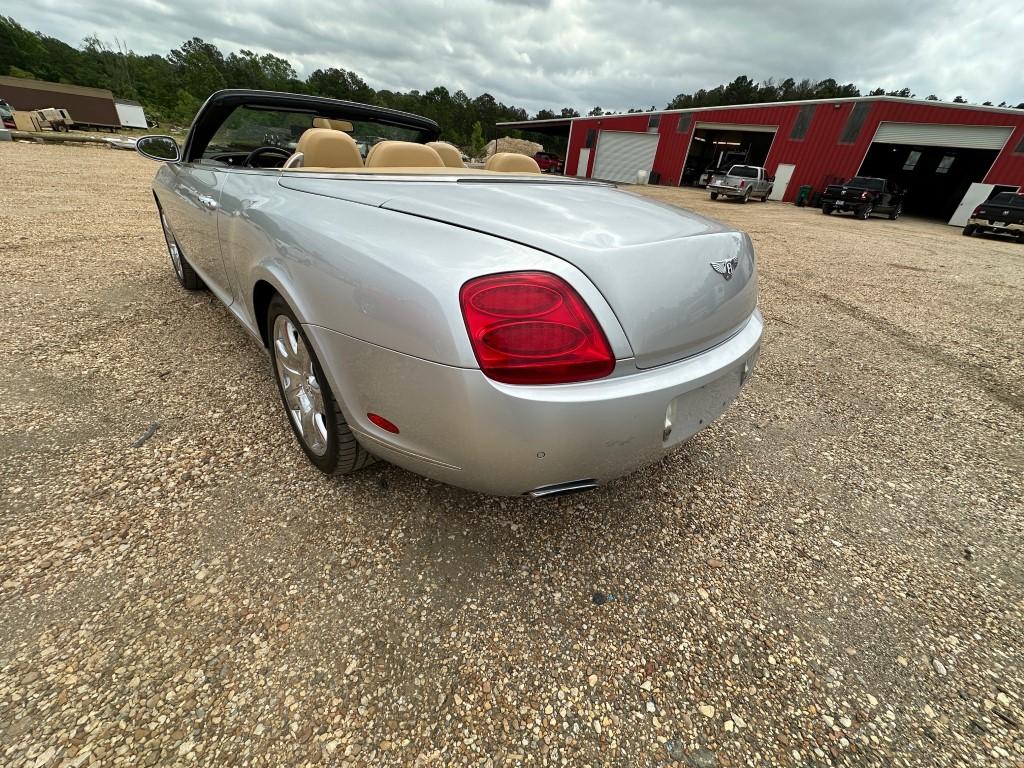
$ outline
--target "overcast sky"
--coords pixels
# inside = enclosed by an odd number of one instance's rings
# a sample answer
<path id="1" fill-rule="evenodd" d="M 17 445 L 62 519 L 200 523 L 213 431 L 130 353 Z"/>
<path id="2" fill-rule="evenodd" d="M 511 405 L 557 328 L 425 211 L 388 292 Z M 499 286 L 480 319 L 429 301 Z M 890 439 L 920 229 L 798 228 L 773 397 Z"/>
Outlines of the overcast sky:
<path id="1" fill-rule="evenodd" d="M 562 107 L 620 109 L 663 105 L 676 94 L 715 86 L 743 73 L 756 80 L 810 77 L 856 83 L 861 89 L 908 87 L 921 98 L 932 93 L 947 101 L 960 94 L 972 102 L 1024 102 L 1024 11 L 1020 0 L 860 0 L 856 3 L 724 0 L 696 3 L 641 0 L 98 0 L 5 0 L 3 12 L 24 25 L 78 46 L 91 33 L 111 42 L 115 36 L 138 53 L 164 53 L 194 35 L 215 43 L 225 52 L 242 48 L 274 53 L 290 60 L 303 78 L 317 68 L 335 66 L 356 71 L 375 89 L 410 90 L 442 85 L 474 96 L 486 91 L 502 101 L 530 109 Z"/>

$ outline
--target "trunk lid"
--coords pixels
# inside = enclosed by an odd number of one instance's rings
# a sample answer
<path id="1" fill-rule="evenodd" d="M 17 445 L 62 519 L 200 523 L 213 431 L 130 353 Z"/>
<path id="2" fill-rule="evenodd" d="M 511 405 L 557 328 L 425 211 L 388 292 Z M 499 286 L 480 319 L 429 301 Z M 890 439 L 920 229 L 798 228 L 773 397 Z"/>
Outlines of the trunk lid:
<path id="1" fill-rule="evenodd" d="M 740 329 L 756 307 L 757 281 L 752 245 L 746 235 L 704 217 L 606 186 L 556 180 L 542 181 L 472 177 L 443 183 L 415 180 L 396 182 L 287 178 L 287 186 L 327 195 L 334 186 L 347 199 L 360 196 L 352 189 L 343 194 L 340 189 L 352 183 L 373 185 L 364 198 L 383 208 L 436 220 L 514 241 L 552 254 L 574 265 L 590 279 L 609 303 L 629 341 L 640 369 L 680 360 L 722 342 Z"/>

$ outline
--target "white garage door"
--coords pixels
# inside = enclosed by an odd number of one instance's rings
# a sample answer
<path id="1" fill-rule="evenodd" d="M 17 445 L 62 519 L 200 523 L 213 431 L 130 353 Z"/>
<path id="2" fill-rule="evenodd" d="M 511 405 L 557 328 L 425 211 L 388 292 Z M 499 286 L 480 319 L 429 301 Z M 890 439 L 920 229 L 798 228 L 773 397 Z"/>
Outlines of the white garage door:
<path id="1" fill-rule="evenodd" d="M 636 181 L 638 171 L 651 172 L 658 144 L 659 134 L 628 132 L 600 131 L 598 139 L 592 176 L 597 179 L 618 182 L 632 183 Z"/>
<path id="2" fill-rule="evenodd" d="M 1014 127 L 1003 127 L 964 125 L 949 125 L 910 123 L 882 122 L 878 127 L 872 142 L 880 143 L 1001 150 L 1012 133 Z"/>

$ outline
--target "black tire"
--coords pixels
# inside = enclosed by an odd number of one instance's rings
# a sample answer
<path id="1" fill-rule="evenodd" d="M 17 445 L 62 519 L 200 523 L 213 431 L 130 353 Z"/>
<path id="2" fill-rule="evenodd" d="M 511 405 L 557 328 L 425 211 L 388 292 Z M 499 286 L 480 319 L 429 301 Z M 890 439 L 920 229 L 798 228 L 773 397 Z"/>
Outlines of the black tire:
<path id="1" fill-rule="evenodd" d="M 749 188 L 746 193 L 740 198 L 740 203 L 745 204 L 748 202 L 751 196 L 751 191 Z"/>
<path id="2" fill-rule="evenodd" d="M 968 224 L 962 229 L 962 234 L 967 237 L 971 237 L 975 232 L 975 225 Z"/>
<path id="3" fill-rule="evenodd" d="M 889 220 L 895 220 L 899 218 L 902 213 L 902 203 L 898 203 L 888 215 Z"/>
<path id="4" fill-rule="evenodd" d="M 822 213 L 825 215 L 830 215 L 833 211 L 833 206 L 828 202 L 822 204 Z"/>
<path id="5" fill-rule="evenodd" d="M 276 295 L 270 301 L 267 312 L 267 323 L 269 346 L 273 372 L 286 416 L 298 443 L 312 464 L 326 474 L 335 475 L 349 474 L 370 465 L 377 459 L 360 445 L 348 425 L 313 349 L 300 324 L 290 308 L 280 296 Z M 279 368 L 278 352 L 274 337 L 275 321 L 282 315 L 288 318 L 304 345 L 310 360 L 326 413 L 323 420 L 326 433 L 326 448 L 322 454 L 314 452 L 303 437 L 295 420 L 290 413 Z"/>
<path id="6" fill-rule="evenodd" d="M 857 217 L 862 220 L 866 220 L 870 217 L 873 212 L 873 203 L 868 203 L 865 205 L 860 207 L 857 212 Z"/>
<path id="7" fill-rule="evenodd" d="M 158 204 L 158 211 L 160 222 L 172 267 L 178 281 L 186 290 L 193 291 L 203 290 L 206 286 L 188 262 L 170 229 L 168 221 L 162 209 Z"/>
<path id="8" fill-rule="evenodd" d="M 713 200 L 717 200 L 718 196 L 719 196 L 717 192 L 711 192 L 710 195 L 710 199 Z"/>

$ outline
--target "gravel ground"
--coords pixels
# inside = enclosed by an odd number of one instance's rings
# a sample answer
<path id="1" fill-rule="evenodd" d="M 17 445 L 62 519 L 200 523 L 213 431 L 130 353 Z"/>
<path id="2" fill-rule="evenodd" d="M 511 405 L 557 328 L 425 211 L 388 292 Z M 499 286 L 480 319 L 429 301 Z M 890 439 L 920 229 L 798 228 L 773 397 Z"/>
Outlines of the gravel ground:
<path id="1" fill-rule="evenodd" d="M 758 374 L 728 414 L 662 463 L 588 494 L 540 503 L 475 496 L 381 464 L 349 478 L 327 480 L 304 461 L 281 412 L 267 359 L 210 294 L 186 294 L 174 282 L 148 188 L 155 166 L 130 153 L 106 149 L 2 144 L 0 374 L 0 765 L 687 765 L 1020 765 L 1024 763 L 1024 574 L 1022 560 L 1024 246 L 992 239 L 967 239 L 946 225 L 914 220 L 862 222 L 778 204 L 711 202 L 697 191 L 648 188 L 643 193 L 704 212 L 748 230 L 759 252 L 767 333 Z"/>

